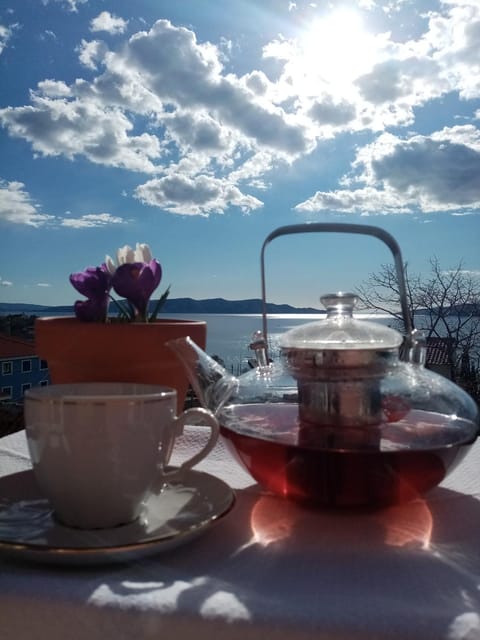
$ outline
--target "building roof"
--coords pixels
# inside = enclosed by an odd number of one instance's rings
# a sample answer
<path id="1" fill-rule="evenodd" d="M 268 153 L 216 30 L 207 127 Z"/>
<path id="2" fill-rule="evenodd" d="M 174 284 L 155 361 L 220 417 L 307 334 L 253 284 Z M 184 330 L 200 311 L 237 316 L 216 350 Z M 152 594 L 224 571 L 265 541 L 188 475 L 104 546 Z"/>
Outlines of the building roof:
<path id="1" fill-rule="evenodd" d="M 0 359 L 4 359 L 22 357 L 32 357 L 36 356 L 34 343 L 20 338 L 8 336 L 8 335 L 0 332 Z"/>
<path id="2" fill-rule="evenodd" d="M 449 350 L 451 348 L 452 338 L 430 337 L 426 341 L 426 365 L 450 365 Z"/>

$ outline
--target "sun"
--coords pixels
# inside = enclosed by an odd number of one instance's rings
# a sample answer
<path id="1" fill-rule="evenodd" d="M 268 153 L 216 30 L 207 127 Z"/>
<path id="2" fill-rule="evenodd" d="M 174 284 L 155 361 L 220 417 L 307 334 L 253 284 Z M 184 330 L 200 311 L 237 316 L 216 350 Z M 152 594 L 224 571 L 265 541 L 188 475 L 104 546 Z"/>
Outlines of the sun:
<path id="1" fill-rule="evenodd" d="M 332 85 L 343 85 L 351 83 L 358 77 L 369 70 L 375 62 L 378 52 L 378 42 L 375 36 L 368 32 L 364 25 L 361 15 L 357 11 L 346 9 L 340 9 L 315 20 L 301 37 L 299 45 L 300 64 L 307 75 L 320 77 Z"/>

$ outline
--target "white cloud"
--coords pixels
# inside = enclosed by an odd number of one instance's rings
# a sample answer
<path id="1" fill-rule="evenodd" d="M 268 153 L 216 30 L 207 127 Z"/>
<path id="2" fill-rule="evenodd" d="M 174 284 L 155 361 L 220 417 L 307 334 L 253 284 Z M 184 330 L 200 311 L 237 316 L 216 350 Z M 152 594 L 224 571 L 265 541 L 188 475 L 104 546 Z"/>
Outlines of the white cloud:
<path id="1" fill-rule="evenodd" d="M 444 129 L 429 136 L 412 135 L 402 138 L 389 134 L 383 134 L 375 142 L 358 150 L 352 175 L 344 178 L 345 185 L 363 183 L 362 188 L 342 189 L 327 192 L 317 192 L 310 198 L 294 207 L 299 211 L 309 211 L 332 210 L 353 213 L 391 213 L 448 211 L 456 214 L 480 208 L 480 131 L 471 124 Z"/>
<path id="2" fill-rule="evenodd" d="M 448 275 L 446 276 L 451 275 L 460 274 L 466 278 L 480 278 L 480 270 L 462 269 L 450 269 L 448 270 L 443 270 L 441 274 Z"/>
<path id="3" fill-rule="evenodd" d="M 93 70 L 97 70 L 97 63 L 101 63 L 108 51 L 108 48 L 104 42 L 98 40 L 88 41 L 82 39 L 80 44 L 76 49 L 79 54 L 79 59 L 82 64 L 88 68 Z"/>
<path id="4" fill-rule="evenodd" d="M 46 156 L 54 156 L 63 155 L 72 160 L 76 155 L 82 154 L 95 164 L 104 164 L 149 173 L 155 169 L 151 161 L 160 155 L 159 140 L 153 135 L 145 133 L 138 136 L 129 135 L 134 126 L 121 111 L 115 108 L 105 109 L 93 101 L 75 99 L 70 101 L 61 98 L 55 99 L 37 94 L 32 96 L 34 106 L 0 109 L 0 121 L 8 127 L 11 134 L 27 139 L 31 142 L 34 151 Z"/>
<path id="5" fill-rule="evenodd" d="M 20 182 L 7 182 L 0 180 L 0 221 L 19 224 L 23 224 L 35 227 L 43 226 L 53 220 L 53 216 L 45 214 L 39 212 L 38 207 L 32 200 L 30 196 L 24 189 L 25 185 Z"/>
<path id="6" fill-rule="evenodd" d="M 25 189 L 25 185 L 20 182 L 8 182 L 0 180 L 0 223 L 5 222 L 25 225 L 38 228 L 47 225 L 51 228 L 60 227 L 83 228 L 103 227 L 109 225 L 125 224 L 126 220 L 108 213 L 94 213 L 73 217 L 69 212 L 63 217 L 41 213 L 39 205 L 34 202 L 29 194 Z M 0 281 L 5 286 L 5 281 Z"/>
<path id="7" fill-rule="evenodd" d="M 63 98 L 71 96 L 71 91 L 67 84 L 62 81 L 58 81 L 47 79 L 38 83 L 38 88 L 41 93 L 45 96 L 53 98 L 59 97 L 63 97 Z"/>
<path id="8" fill-rule="evenodd" d="M 376 106 L 387 103 L 395 103 L 401 100 L 413 106 L 421 104 L 450 90 L 450 85 L 446 79 L 442 77 L 442 69 L 440 64 L 434 60 L 417 56 L 410 56 L 406 58 L 392 59 L 376 64 L 370 72 L 360 77 L 356 82 L 362 96 L 369 103 Z"/>
<path id="9" fill-rule="evenodd" d="M 0 54 L 1 54 L 6 46 L 9 39 L 11 35 L 11 31 L 10 28 L 6 27 L 5 26 L 0 24 Z"/>
<path id="10" fill-rule="evenodd" d="M 42 288 L 48 288 L 52 287 L 52 285 L 48 283 L 44 283 L 40 282 L 39 284 L 38 282 L 36 286 Z"/>
<path id="11" fill-rule="evenodd" d="M 0 55 L 2 54 L 12 36 L 14 31 L 21 26 L 17 23 L 7 26 L 0 24 Z"/>
<path id="12" fill-rule="evenodd" d="M 366 215 L 370 213 L 380 214 L 381 213 L 406 213 L 411 211 L 409 206 L 399 202 L 397 193 L 392 189 L 379 189 L 372 187 L 363 187 L 363 188 L 351 190 L 346 189 L 327 192 L 318 192 L 307 200 L 296 205 L 295 210 L 302 212 L 335 211 L 346 213 L 360 213 Z"/>
<path id="13" fill-rule="evenodd" d="M 58 39 L 56 33 L 51 30 L 46 29 L 44 33 L 44 37 L 47 37 L 53 40 L 57 40 Z"/>
<path id="14" fill-rule="evenodd" d="M 206 176 L 199 176 L 194 179 L 176 175 L 152 180 L 136 188 L 135 196 L 146 204 L 158 207 L 170 212 L 187 215 L 207 215 L 211 212 L 222 213 L 227 207 L 232 206 L 240 208 L 243 212 L 249 212 L 262 206 L 261 202 L 256 198 L 244 194 L 235 186 L 225 181 Z"/>
<path id="15" fill-rule="evenodd" d="M 108 213 L 99 213 L 97 214 L 85 214 L 79 217 L 65 217 L 60 221 L 60 226 L 74 228 L 87 228 L 102 227 L 112 225 L 125 224 L 125 220 L 117 216 L 114 216 Z"/>
<path id="16" fill-rule="evenodd" d="M 480 79 L 479 75 L 480 55 L 479 39 L 480 35 L 480 5 L 476 0 L 449 1 L 445 4 L 450 5 L 445 14 L 433 13 L 430 19 L 430 28 L 425 38 L 432 50 L 432 57 L 439 61 L 442 66 L 442 73 L 459 92 L 461 96 L 468 99 L 480 96 Z"/>
<path id="17" fill-rule="evenodd" d="M 42 0 L 42 4 L 46 6 L 50 1 L 60 3 L 62 7 L 71 12 L 78 12 L 78 6 L 84 4 L 88 2 L 88 0 Z"/>
<path id="18" fill-rule="evenodd" d="M 13 286 L 13 283 L 11 281 L 5 280 L 0 276 L 0 286 L 4 287 L 8 287 Z"/>
<path id="19" fill-rule="evenodd" d="M 132 37 L 124 54 L 124 65 L 140 74 L 144 80 L 146 87 L 164 100 L 191 110 L 206 110 L 225 126 L 234 128 L 245 139 L 245 143 L 268 147 L 292 155 L 304 153 L 310 146 L 307 130 L 302 124 L 289 117 L 282 109 L 272 104 L 264 104 L 257 101 L 252 93 L 244 89 L 236 77 L 223 74 L 218 49 L 209 43 L 198 44 L 194 33 L 184 28 L 177 28 L 165 20 L 158 20 L 148 32 L 139 32 Z M 176 51 L 178 55 L 172 55 L 172 51 Z"/>
<path id="20" fill-rule="evenodd" d="M 332 98 L 327 96 L 326 98 L 314 100 L 308 112 L 309 116 L 320 125 L 328 125 L 337 126 L 346 125 L 355 119 L 356 115 L 355 105 L 347 101 L 334 102 Z"/>
<path id="21" fill-rule="evenodd" d="M 126 29 L 128 24 L 128 20 L 125 20 L 112 14 L 107 11 L 103 11 L 91 21 L 90 30 L 93 32 L 103 31 L 114 35 L 123 33 Z"/>

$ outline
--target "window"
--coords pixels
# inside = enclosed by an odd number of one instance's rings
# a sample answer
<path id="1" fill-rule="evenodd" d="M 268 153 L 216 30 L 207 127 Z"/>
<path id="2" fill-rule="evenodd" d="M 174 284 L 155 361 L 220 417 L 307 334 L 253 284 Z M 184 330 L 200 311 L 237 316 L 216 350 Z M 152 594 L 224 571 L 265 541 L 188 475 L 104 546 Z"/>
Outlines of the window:
<path id="1" fill-rule="evenodd" d="M 40 381 L 40 386 L 48 386 L 48 382 L 47 380 L 44 380 Z"/>
<path id="2" fill-rule="evenodd" d="M 23 373 L 27 373 L 32 371 L 32 363 L 31 359 L 26 359 L 28 360 L 22 360 L 22 371 Z"/>
<path id="3" fill-rule="evenodd" d="M 13 370 L 11 361 L 6 361 L 2 362 L 2 375 L 11 375 Z"/>
<path id="4" fill-rule="evenodd" d="M 24 383 L 21 388 L 22 396 L 25 392 L 25 391 L 31 388 L 31 384 L 29 383 Z"/>
<path id="5" fill-rule="evenodd" d="M 2 400 L 11 399 L 12 397 L 12 387 L 10 386 L 6 386 L 2 387 L 0 396 Z"/>
<path id="6" fill-rule="evenodd" d="M 41 359 L 40 362 L 40 370 L 44 370 L 48 369 L 48 364 L 46 360 Z"/>

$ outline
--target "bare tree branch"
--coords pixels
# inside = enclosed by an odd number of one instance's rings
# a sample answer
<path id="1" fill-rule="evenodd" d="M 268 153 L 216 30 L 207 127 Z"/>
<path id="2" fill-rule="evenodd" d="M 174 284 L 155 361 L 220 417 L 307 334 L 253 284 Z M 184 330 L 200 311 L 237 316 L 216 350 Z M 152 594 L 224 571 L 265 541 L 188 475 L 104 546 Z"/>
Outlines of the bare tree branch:
<path id="1" fill-rule="evenodd" d="M 413 326 L 424 331 L 427 338 L 434 337 L 446 339 L 445 343 L 448 347 L 448 354 L 451 378 L 456 381 L 459 376 L 474 375 L 478 391 L 478 380 L 480 376 L 480 280 L 474 277 L 465 270 L 461 260 L 453 269 L 443 270 L 438 259 L 435 255 L 430 260 L 430 273 L 427 277 L 408 273 L 408 264 L 404 265 L 407 290 L 407 305 Z M 372 309 L 391 315 L 399 324 L 401 330 L 405 330 L 399 302 L 399 289 L 394 265 L 383 264 L 377 273 L 370 274 L 368 278 L 357 290 L 361 309 Z"/>

